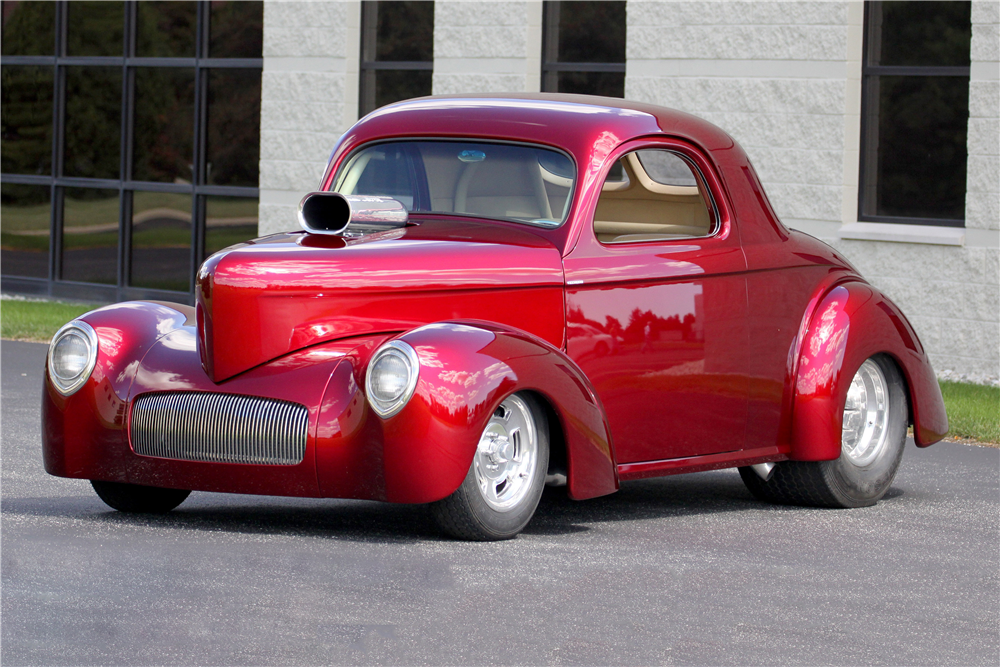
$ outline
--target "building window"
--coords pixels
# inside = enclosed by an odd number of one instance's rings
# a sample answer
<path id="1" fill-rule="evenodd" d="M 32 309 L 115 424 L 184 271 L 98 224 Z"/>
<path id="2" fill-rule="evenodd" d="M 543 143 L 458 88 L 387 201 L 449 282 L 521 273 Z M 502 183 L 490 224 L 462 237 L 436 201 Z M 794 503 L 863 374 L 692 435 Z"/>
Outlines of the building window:
<path id="1" fill-rule="evenodd" d="M 434 3 L 423 1 L 364 1 L 362 5 L 360 84 L 360 98 L 359 109 L 361 117 L 382 106 L 401 100 L 432 94 L 434 23 Z"/>
<path id="2" fill-rule="evenodd" d="M 866 2 L 863 74 L 859 220 L 879 222 L 964 226 L 965 207 L 971 24 L 969 2 Z"/>
<path id="3" fill-rule="evenodd" d="M 543 31 L 542 87 L 543 92 L 575 93 L 624 98 L 626 38 L 626 2 L 607 1 L 544 2 Z"/>
<path id="4" fill-rule="evenodd" d="M 263 6 L 261 2 L 20 2 L 2 2 L 2 218 L 2 268 L 4 289 L 100 300 L 159 297 L 190 302 L 196 268 L 210 252 L 257 235 Z"/>

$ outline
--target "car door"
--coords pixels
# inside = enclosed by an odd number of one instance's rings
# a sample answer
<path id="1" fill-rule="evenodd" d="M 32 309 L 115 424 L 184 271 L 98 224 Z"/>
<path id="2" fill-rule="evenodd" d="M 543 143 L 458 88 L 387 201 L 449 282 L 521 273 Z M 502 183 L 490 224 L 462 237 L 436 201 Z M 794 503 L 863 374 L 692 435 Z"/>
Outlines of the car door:
<path id="1" fill-rule="evenodd" d="M 615 152 L 599 198 L 574 249 L 563 259 L 567 284 L 567 351 L 590 378 L 606 410 L 619 464 L 664 460 L 738 450 L 744 448 L 748 401 L 748 353 L 746 264 L 732 216 L 710 163 L 694 147 L 675 141 L 633 143 Z"/>

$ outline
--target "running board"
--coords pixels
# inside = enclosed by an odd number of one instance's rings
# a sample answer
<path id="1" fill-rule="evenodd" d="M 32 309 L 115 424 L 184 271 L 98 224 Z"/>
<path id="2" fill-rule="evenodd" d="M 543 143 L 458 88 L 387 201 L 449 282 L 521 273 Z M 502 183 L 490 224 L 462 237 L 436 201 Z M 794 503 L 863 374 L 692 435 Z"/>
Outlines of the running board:
<path id="1" fill-rule="evenodd" d="M 619 464 L 617 468 L 620 480 L 625 481 L 685 473 L 755 465 L 783 461 L 788 459 L 787 454 L 780 452 L 777 447 L 765 447 L 749 450 L 742 450 L 689 457 L 643 462 Z"/>

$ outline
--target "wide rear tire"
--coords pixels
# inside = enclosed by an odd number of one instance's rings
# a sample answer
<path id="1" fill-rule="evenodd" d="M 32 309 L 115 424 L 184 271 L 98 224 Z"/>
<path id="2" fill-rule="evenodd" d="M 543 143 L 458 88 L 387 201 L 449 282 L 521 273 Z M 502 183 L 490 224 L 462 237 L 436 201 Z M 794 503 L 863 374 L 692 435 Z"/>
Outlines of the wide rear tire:
<path id="1" fill-rule="evenodd" d="M 882 498 L 893 482 L 901 460 L 907 433 L 908 402 L 904 382 L 894 363 L 886 357 L 874 356 L 866 361 L 854 376 L 845 407 L 841 455 L 837 460 L 814 462 L 785 461 L 777 464 L 766 481 L 749 467 L 740 467 L 739 472 L 746 486 L 755 497 L 766 502 L 824 507 L 843 508 L 870 506 Z"/>

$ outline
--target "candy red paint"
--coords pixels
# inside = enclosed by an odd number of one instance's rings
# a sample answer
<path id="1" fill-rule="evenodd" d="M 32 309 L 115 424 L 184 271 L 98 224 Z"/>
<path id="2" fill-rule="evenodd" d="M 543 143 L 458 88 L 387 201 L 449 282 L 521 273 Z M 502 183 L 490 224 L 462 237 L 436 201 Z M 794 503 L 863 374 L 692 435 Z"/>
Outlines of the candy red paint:
<path id="1" fill-rule="evenodd" d="M 355 241 L 297 232 L 267 237 L 215 254 L 198 271 L 196 308 L 151 302 L 122 303 L 84 315 L 101 340 L 97 368 L 82 389 L 66 399 L 47 382 L 43 398 L 43 447 L 46 470 L 55 475 L 166 487 L 247 493 L 375 499 L 411 503 L 431 502 L 451 494 L 465 478 L 483 425 L 502 400 L 515 391 L 532 391 L 548 406 L 553 446 L 564 453 L 570 496 L 580 499 L 611 493 L 626 479 L 773 461 L 834 459 L 840 454 L 840 423 L 847 387 L 862 362 L 875 353 L 892 357 L 905 379 L 917 443 L 926 447 L 947 433 L 947 420 L 934 375 L 920 342 L 902 313 L 831 247 L 779 223 L 743 150 L 724 131 L 685 113 L 617 100 L 560 94 L 422 99 L 386 107 L 366 117 L 341 138 L 321 186 L 327 190 L 345 159 L 361 145 L 404 137 L 457 137 L 530 143 L 558 148 L 574 158 L 578 174 L 567 222 L 553 229 L 506 221 L 414 212 L 408 227 Z M 209 463 L 140 456 L 131 449 L 128 427 L 132 402 L 141 394 L 174 390 L 220 392 L 283 399 L 309 408 L 306 457 L 294 466 Z M 608 245 L 596 239 L 592 223 L 599 193 L 611 165 L 631 150 L 657 147 L 679 152 L 697 166 L 718 209 L 719 232 L 705 238 Z M 398 414 L 383 420 L 369 408 L 363 390 L 368 359 L 381 343 L 399 337 L 416 349 L 421 365 L 416 394 Z M 637 309 L 641 317 L 677 322 L 677 345 L 655 348 L 623 336 L 623 315 Z"/>

